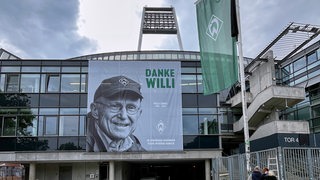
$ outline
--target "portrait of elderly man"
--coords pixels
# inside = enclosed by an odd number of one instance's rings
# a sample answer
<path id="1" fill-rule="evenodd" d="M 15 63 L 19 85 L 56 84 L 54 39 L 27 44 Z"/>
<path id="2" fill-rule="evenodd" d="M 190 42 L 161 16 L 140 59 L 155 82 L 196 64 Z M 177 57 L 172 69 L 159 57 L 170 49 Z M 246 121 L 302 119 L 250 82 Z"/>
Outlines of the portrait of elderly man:
<path id="1" fill-rule="evenodd" d="M 86 147 L 88 152 L 92 151 L 97 152 L 102 151 L 113 152 L 136 151 L 146 151 L 141 145 L 137 137 L 133 135 L 142 112 L 141 105 L 143 97 L 141 93 L 141 85 L 135 81 L 125 76 L 116 76 L 106 79 L 104 79 L 96 90 L 94 95 L 94 99 L 90 106 L 90 111 L 88 114 L 88 127 Z"/>

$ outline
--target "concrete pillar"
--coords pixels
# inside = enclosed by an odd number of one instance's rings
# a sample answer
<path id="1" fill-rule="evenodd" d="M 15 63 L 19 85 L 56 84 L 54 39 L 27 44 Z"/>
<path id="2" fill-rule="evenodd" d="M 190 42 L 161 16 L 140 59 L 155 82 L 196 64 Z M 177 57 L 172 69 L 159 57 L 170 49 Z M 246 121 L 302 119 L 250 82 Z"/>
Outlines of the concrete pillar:
<path id="1" fill-rule="evenodd" d="M 29 180 L 35 180 L 36 178 L 36 164 L 34 163 L 30 163 L 29 170 Z"/>
<path id="2" fill-rule="evenodd" d="M 115 165 L 114 161 L 109 161 L 109 180 L 115 180 Z"/>
<path id="3" fill-rule="evenodd" d="M 210 180 L 211 178 L 211 172 L 210 165 L 210 161 L 211 160 L 207 159 L 205 161 L 205 178 L 206 180 Z"/>

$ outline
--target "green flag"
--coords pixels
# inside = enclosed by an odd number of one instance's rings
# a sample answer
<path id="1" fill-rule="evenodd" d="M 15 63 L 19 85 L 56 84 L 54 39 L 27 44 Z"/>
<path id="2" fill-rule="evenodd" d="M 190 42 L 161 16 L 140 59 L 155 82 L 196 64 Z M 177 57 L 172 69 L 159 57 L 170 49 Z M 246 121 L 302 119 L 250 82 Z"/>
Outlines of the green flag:
<path id="1" fill-rule="evenodd" d="M 196 5 L 198 29 L 200 48 L 201 63 L 202 69 L 204 91 L 204 95 L 207 95 L 215 93 L 232 86 L 238 79 L 238 68 L 235 41 L 236 43 L 236 38 L 231 36 L 231 0 L 200 0 Z"/>

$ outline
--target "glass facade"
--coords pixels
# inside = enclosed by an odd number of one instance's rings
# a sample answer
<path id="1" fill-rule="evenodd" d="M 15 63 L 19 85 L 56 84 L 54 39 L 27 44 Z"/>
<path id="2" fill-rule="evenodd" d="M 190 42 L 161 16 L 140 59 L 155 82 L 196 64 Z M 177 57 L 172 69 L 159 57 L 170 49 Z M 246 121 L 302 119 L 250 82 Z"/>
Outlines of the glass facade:
<path id="1" fill-rule="evenodd" d="M 318 48 L 316 49 L 306 50 L 291 62 L 287 63 L 284 67 L 281 68 L 280 82 L 284 85 L 295 86 L 299 86 L 303 85 L 306 89 L 306 96 L 305 100 L 299 103 L 294 106 L 287 109 L 282 112 L 281 119 L 296 120 L 308 120 L 310 127 L 310 131 L 314 133 L 320 133 L 320 103 L 319 99 L 320 95 L 320 85 L 319 80 L 311 81 L 314 79 L 319 78 L 320 70 L 320 49 Z M 309 82 L 314 82 L 316 83 L 309 84 Z"/>
<path id="2" fill-rule="evenodd" d="M 0 104 L 1 108 L 0 117 L 0 150 L 8 150 L 12 151 L 21 150 L 50 150 L 85 149 L 86 105 L 86 96 L 87 71 L 88 61 L 69 61 L 53 60 L 49 61 L 41 60 L 34 61 L 28 60 L 19 61 L 1 60 L 0 79 Z"/>
<path id="3" fill-rule="evenodd" d="M 207 96 L 202 96 L 203 86 L 199 53 L 195 52 L 167 51 L 151 51 L 149 52 L 127 52 L 107 53 L 80 57 L 68 60 L 1 60 L 0 71 L 0 151 L 37 150 L 41 151 L 50 150 L 85 150 L 87 102 L 88 60 L 108 60 L 129 61 L 134 60 L 181 61 L 182 116 L 183 128 L 183 139 L 184 149 L 201 149 L 220 148 L 220 136 L 233 133 L 233 122 L 241 117 L 241 110 L 237 113 L 236 109 L 231 109 L 220 100 L 219 93 Z M 320 49 L 313 49 L 312 51 L 305 53 L 286 65 L 278 69 L 277 79 L 279 84 L 293 86 L 302 84 L 320 74 Z M 294 106 L 287 109 L 281 113 L 281 119 L 298 120 L 309 120 L 312 132 L 320 132 L 320 86 L 318 82 L 306 87 L 306 99 Z"/>
<path id="4" fill-rule="evenodd" d="M 282 84 L 291 86 L 298 85 L 306 81 L 307 80 L 312 78 L 320 74 L 320 59 L 319 61 L 320 55 L 320 50 L 318 49 L 306 54 L 305 54 L 296 60 L 287 65 L 282 68 L 281 69 L 281 76 Z"/>
<path id="5" fill-rule="evenodd" d="M 30 150 L 34 151 L 61 150 L 85 150 L 86 130 L 88 60 L 80 60 L 80 58 L 69 60 L 22 60 L 20 61 L 2 60 L 0 66 L 0 100 L 0 151 L 9 151 Z M 232 131 L 232 122 L 226 121 L 228 111 L 224 108 L 219 108 L 219 104 L 217 94 L 206 96 L 201 95 L 203 88 L 199 54 L 192 52 L 181 53 L 157 52 L 151 53 L 124 53 L 120 54 L 112 53 L 106 54 L 99 59 L 104 60 L 135 60 L 138 58 L 147 60 L 151 59 L 164 60 L 177 60 L 182 59 L 181 64 L 182 77 L 181 84 L 182 88 L 183 138 L 184 149 L 196 149 L 219 148 L 219 138 L 220 132 L 219 127 L 222 127 L 224 132 L 228 132 Z M 222 122 L 221 126 L 218 123 Z"/>
<path id="6" fill-rule="evenodd" d="M 88 64 L 88 60 L 135 61 L 133 60 L 181 61 L 182 116 L 183 130 L 183 141 L 184 149 L 200 149 L 221 148 L 220 143 L 226 149 L 238 146 L 241 141 L 241 137 L 231 145 L 225 138 L 233 134 L 233 123 L 242 116 L 241 109 L 231 108 L 225 103 L 220 93 L 207 96 L 202 95 L 203 87 L 199 52 L 168 51 L 142 51 L 140 52 L 118 52 L 84 56 L 66 60 L 1 60 L 0 69 L 0 151 L 37 150 L 41 151 L 52 150 L 85 150 L 86 132 Z M 316 78 L 320 73 L 320 49 L 313 49 L 309 51 L 305 51 L 284 65 L 277 69 L 277 84 L 292 86 L 306 86 L 306 99 L 292 107 L 281 112 L 281 119 L 298 120 L 309 120 L 311 132 L 320 132 L 320 86 L 319 81 L 309 85 L 309 81 Z"/>

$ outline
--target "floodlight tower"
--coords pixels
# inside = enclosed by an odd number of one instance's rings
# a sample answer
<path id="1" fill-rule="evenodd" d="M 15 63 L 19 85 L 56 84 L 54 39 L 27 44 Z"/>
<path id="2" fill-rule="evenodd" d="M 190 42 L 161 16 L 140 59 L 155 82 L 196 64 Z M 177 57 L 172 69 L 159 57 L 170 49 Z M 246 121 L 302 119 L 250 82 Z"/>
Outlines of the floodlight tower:
<path id="1" fill-rule="evenodd" d="M 138 47 L 138 51 L 141 51 L 141 47 L 143 34 L 176 34 L 177 36 L 178 41 L 180 50 L 182 51 L 183 49 L 182 43 L 179 30 L 176 16 L 175 11 L 173 7 L 144 7 L 143 11 L 141 24 L 140 31 L 139 42 Z"/>

